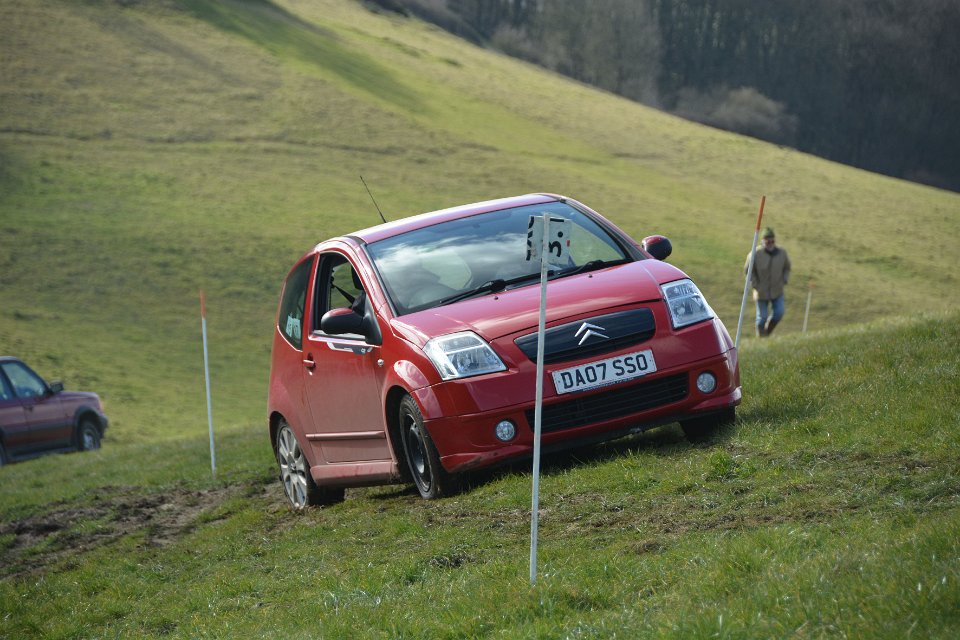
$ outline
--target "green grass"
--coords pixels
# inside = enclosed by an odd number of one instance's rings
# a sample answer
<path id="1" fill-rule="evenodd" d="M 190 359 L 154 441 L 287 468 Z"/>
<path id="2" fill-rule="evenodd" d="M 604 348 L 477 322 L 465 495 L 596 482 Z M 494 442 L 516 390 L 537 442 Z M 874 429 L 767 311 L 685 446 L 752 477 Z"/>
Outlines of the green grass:
<path id="1" fill-rule="evenodd" d="M 769 636 L 953 637 L 958 627 L 957 287 L 960 196 L 866 173 L 677 119 L 465 44 L 421 22 L 369 12 L 356 2 L 146 0 L 141 2 L 0 0 L 0 352 L 22 356 L 47 377 L 101 393 L 112 422 L 101 452 L 49 457 L 2 468 L 0 481 L 0 636 L 536 637 Z M 745 399 L 739 424 L 708 446 L 689 446 L 675 427 L 547 462 L 544 492 L 541 586 L 531 591 L 525 580 L 530 481 L 522 468 L 491 474 L 458 498 L 425 504 L 404 486 L 349 491 L 344 505 L 293 515 L 280 500 L 264 424 L 271 329 L 281 280 L 296 258 L 318 241 L 379 222 L 358 176 L 362 173 L 389 219 L 466 202 L 532 191 L 564 192 L 593 206 L 636 237 L 662 232 L 674 241 L 673 263 L 690 273 L 733 332 L 743 287 L 741 273 L 761 195 L 767 195 L 766 217 L 794 261 L 787 316 L 771 342 L 743 341 Z M 210 479 L 199 313 L 199 289 L 206 291 L 219 477 Z M 816 281 L 808 335 L 800 333 L 808 281 Z"/>
<path id="2" fill-rule="evenodd" d="M 225 448 L 232 472 L 214 482 L 205 478 L 203 442 L 199 439 L 163 452 L 143 446 L 107 447 L 97 453 L 49 458 L 4 469 L 3 519 L 31 531 L 41 520 L 66 523 L 30 545 L 3 529 L 4 578 L 0 582 L 0 634 L 57 637 L 251 636 L 290 637 L 781 637 L 954 637 L 960 628 L 960 440 L 957 417 L 959 316 L 951 313 L 747 345 L 743 355 L 747 394 L 737 423 L 703 445 L 688 444 L 675 426 L 545 460 L 541 504 L 540 573 L 536 588 L 527 583 L 530 478 L 524 464 L 474 477 L 468 491 L 448 499 L 425 503 L 408 486 L 349 490 L 345 503 L 296 515 L 286 509 L 261 437 L 230 437 Z M 123 479 L 119 474 L 131 452 L 146 460 L 146 468 Z M 838 379 L 861 392 L 837 389 Z"/>
<path id="3" fill-rule="evenodd" d="M 270 333 L 280 280 L 295 259 L 318 240 L 374 224 L 379 220 L 357 176 L 364 173 L 389 218 L 486 198 L 538 190 L 566 193 L 591 204 L 637 237 L 658 231 L 674 239 L 676 263 L 696 280 L 733 331 L 742 293 L 741 271 L 761 194 L 767 194 L 767 217 L 795 262 L 783 334 L 800 330 L 808 281 L 816 281 L 809 325 L 817 329 L 888 316 L 956 308 L 958 269 L 952 250 L 960 236 L 960 196 L 869 174 L 673 118 L 454 40 L 429 25 L 370 13 L 353 3 L 147 2 L 122 6 L 108 1 L 38 3 L 4 0 L 0 4 L 0 32 L 5 62 L 0 71 L 0 283 L 0 345 L 36 363 L 43 374 L 102 391 L 116 420 L 111 436 L 128 443 L 202 433 L 204 418 L 197 311 L 200 288 L 208 294 L 216 418 L 230 429 L 262 420 Z"/>

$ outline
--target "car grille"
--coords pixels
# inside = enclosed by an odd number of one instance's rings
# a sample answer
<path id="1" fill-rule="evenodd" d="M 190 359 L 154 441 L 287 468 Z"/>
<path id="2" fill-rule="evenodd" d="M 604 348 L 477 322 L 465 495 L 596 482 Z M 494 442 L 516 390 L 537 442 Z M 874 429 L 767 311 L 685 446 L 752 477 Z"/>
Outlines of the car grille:
<path id="1" fill-rule="evenodd" d="M 648 307 L 599 316 L 554 327 L 545 332 L 544 353 L 544 364 L 552 364 L 614 352 L 650 339 L 655 333 L 655 320 L 652 312 Z M 537 354 L 537 333 L 516 338 L 515 343 L 530 360 L 536 362 Z"/>
<path id="2" fill-rule="evenodd" d="M 683 373 L 624 387 L 619 386 L 608 391 L 543 406 L 542 433 L 548 433 L 571 429 L 618 418 L 676 402 L 685 398 L 688 393 L 688 377 L 686 373 Z M 532 430 L 535 419 L 534 409 L 526 411 L 527 422 Z"/>

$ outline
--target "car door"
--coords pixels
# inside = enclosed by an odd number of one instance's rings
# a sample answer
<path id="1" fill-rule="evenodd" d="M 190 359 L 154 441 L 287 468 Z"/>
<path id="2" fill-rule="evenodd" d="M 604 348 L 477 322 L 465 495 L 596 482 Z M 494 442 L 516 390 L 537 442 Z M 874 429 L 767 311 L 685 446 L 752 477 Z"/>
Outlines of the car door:
<path id="1" fill-rule="evenodd" d="M 19 399 L 15 395 L 11 386 L 0 369 L 0 432 L 2 432 L 2 440 L 9 456 L 14 456 L 19 453 L 14 447 L 26 428 L 25 414 Z"/>
<path id="2" fill-rule="evenodd" d="M 23 428 L 15 431 L 7 436 L 7 447 L 19 454 L 70 446 L 73 435 L 72 416 L 66 414 L 58 395 L 51 390 L 42 378 L 21 362 L 10 361 L 0 364 L 21 405 L 24 417 Z"/>
<path id="3" fill-rule="evenodd" d="M 315 256 L 309 256 L 293 268 L 285 281 L 282 293 L 274 342 L 271 377 L 271 395 L 275 397 L 286 418 L 296 431 L 306 431 L 311 420 L 303 383 L 303 339 L 306 304 L 309 286 L 313 279 Z"/>
<path id="4" fill-rule="evenodd" d="M 363 312 L 363 306 L 369 304 L 363 284 L 355 268 L 343 253 L 331 252 L 321 254 L 314 291 L 314 300 L 311 309 L 311 331 L 304 339 L 304 383 L 312 417 L 312 429 L 305 435 L 314 446 L 318 444 L 325 460 L 330 463 L 390 460 L 390 456 L 380 392 L 383 376 L 379 345 L 370 345 L 361 335 L 329 335 L 320 330 L 320 318 L 330 309 L 348 307 Z"/>

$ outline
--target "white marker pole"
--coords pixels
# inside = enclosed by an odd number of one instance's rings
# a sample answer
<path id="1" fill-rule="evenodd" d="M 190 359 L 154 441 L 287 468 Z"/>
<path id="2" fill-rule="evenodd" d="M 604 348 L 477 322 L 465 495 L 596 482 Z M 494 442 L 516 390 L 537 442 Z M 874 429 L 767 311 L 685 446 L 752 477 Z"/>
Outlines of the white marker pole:
<path id="1" fill-rule="evenodd" d="M 216 468 L 214 442 L 214 436 L 212 416 L 212 409 L 209 372 L 207 339 L 206 320 L 205 297 L 203 290 L 200 291 L 201 311 L 201 319 L 203 346 L 204 365 L 207 407 L 210 443 L 211 467 L 213 478 L 216 478 Z"/>
<path id="2" fill-rule="evenodd" d="M 748 259 L 748 268 L 746 276 L 735 342 L 735 348 L 739 349 L 739 343 L 741 335 L 743 320 L 746 304 L 753 268 L 754 256 L 758 240 L 761 223 L 765 202 L 765 196 L 762 196 L 756 228 Z"/>
<path id="3" fill-rule="evenodd" d="M 808 294 L 805 311 L 802 332 L 806 333 L 808 324 L 808 320 L 811 303 L 812 296 L 812 292 L 815 284 L 811 281 L 809 285 Z"/>
<path id="4" fill-rule="evenodd" d="M 548 275 L 548 266 L 549 230 L 550 218 L 549 214 L 544 214 L 540 254 L 540 299 L 536 372 L 536 383 L 534 435 L 533 471 L 530 565 L 530 585 L 536 585 L 539 500 L 540 458 L 542 422 L 544 355 L 546 312 L 546 299 Z"/>

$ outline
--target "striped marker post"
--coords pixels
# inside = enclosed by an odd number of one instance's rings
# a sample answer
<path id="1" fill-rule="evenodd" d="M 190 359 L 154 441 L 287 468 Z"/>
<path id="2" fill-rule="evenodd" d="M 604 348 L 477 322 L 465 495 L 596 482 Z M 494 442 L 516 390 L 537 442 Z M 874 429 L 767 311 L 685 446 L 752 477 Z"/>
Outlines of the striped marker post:
<path id="1" fill-rule="evenodd" d="M 802 333 L 806 333 L 807 331 L 809 314 L 810 310 L 813 288 L 814 290 L 814 282 L 810 281 L 809 285 L 804 317 L 803 325 L 802 329 Z"/>
<path id="2" fill-rule="evenodd" d="M 756 226 L 755 234 L 751 245 L 748 262 L 748 268 L 746 276 L 735 342 L 735 348 L 739 349 L 739 343 L 741 335 L 743 320 L 749 288 L 753 270 L 754 256 L 756 250 L 765 202 L 765 195 L 762 196 Z"/>
<path id="3" fill-rule="evenodd" d="M 540 260 L 540 296 L 536 370 L 532 484 L 530 565 L 529 579 L 531 586 L 536 585 L 537 575 L 537 558 L 539 523 L 540 477 L 545 335 L 547 295 L 547 285 L 550 273 L 550 266 L 561 268 L 565 265 L 571 245 L 572 225 L 571 220 L 560 218 L 552 218 L 547 212 L 541 216 L 531 216 L 529 220 L 527 240 L 527 261 Z"/>
<path id="4" fill-rule="evenodd" d="M 532 484 L 530 568 L 529 575 L 530 584 L 535 586 L 537 575 L 537 560 L 539 509 L 542 416 L 545 329 L 546 317 L 546 301 L 548 274 L 548 264 L 550 232 L 550 215 L 544 214 L 542 233 L 540 239 L 540 300 L 538 324 L 538 341 L 536 370 L 534 440 Z"/>
<path id="5" fill-rule="evenodd" d="M 202 289 L 200 292 L 201 314 L 201 322 L 203 346 L 204 366 L 206 393 L 210 445 L 211 467 L 213 477 L 216 478 L 216 469 L 213 426 L 209 368 L 208 359 L 208 347 L 206 321 L 205 295 Z"/>

